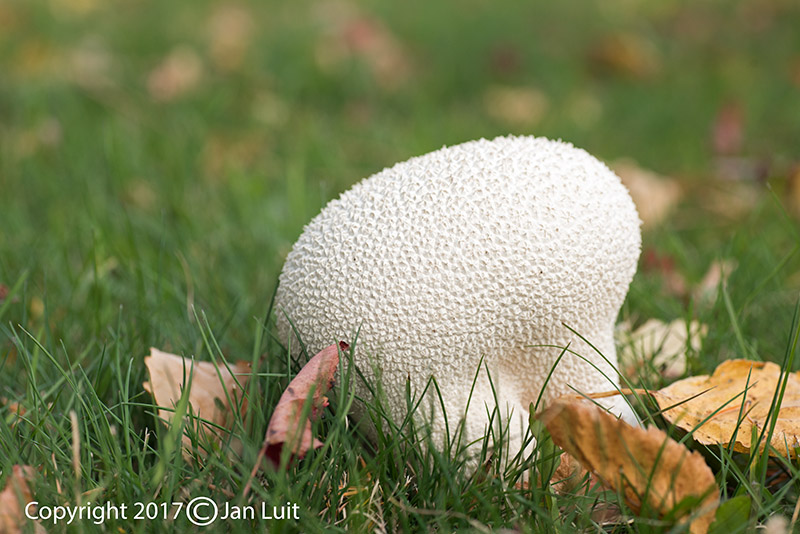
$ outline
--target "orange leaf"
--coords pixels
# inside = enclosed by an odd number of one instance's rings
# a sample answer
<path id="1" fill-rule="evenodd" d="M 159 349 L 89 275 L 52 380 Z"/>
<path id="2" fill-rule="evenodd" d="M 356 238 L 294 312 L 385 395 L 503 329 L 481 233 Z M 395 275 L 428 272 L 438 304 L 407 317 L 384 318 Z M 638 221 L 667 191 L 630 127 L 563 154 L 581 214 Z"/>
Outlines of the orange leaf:
<path id="1" fill-rule="evenodd" d="M 719 499 L 719 491 L 713 474 L 701 455 L 672 440 L 662 431 L 654 427 L 646 429 L 631 426 L 609 414 L 591 402 L 563 398 L 558 399 L 539 416 L 549 431 L 554 442 L 586 467 L 594 472 L 611 487 L 622 492 L 628 505 L 637 512 L 643 508 L 662 514 L 668 513 L 688 497 L 694 497 L 698 501 L 691 519 L 690 530 L 691 534 L 704 534 L 712 522 Z M 688 509 L 679 519 L 689 514 Z"/>

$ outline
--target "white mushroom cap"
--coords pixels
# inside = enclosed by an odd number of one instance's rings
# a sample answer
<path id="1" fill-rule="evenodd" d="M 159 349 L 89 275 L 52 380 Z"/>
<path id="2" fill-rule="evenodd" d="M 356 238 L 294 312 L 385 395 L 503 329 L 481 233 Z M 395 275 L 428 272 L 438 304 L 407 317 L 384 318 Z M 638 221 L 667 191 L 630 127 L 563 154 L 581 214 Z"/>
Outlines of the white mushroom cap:
<path id="1" fill-rule="evenodd" d="M 311 355 L 336 340 L 351 340 L 358 329 L 355 363 L 372 380 L 376 370 L 392 416 L 399 421 L 406 413 L 405 388 L 409 378 L 412 392 L 419 394 L 432 374 L 437 379 L 445 405 L 451 435 L 462 417 L 469 441 L 485 434 L 489 412 L 497 405 L 484 371 L 475 385 L 468 412 L 464 412 L 482 356 L 490 373 L 501 416 L 515 415 L 511 447 L 517 445 L 526 423 L 529 403 L 535 402 L 556 359 L 565 345 L 585 359 L 568 352 L 560 362 L 544 394 L 545 401 L 572 390 L 587 392 L 612 389 L 617 379 L 613 328 L 636 268 L 641 246 L 640 222 L 632 200 L 616 175 L 590 154 L 567 143 L 532 137 L 501 137 L 447 147 L 390 167 L 364 180 L 328 204 L 306 227 L 285 262 L 276 298 L 280 336 L 287 340 L 291 331 L 283 313 L 289 315 Z M 435 443 L 442 443 L 445 431 L 443 416 L 435 409 L 431 429 Z M 569 325 L 604 355 L 608 362 L 562 324 Z M 366 399 L 368 390 L 359 383 L 357 393 Z M 430 413 L 424 404 L 420 413 Z"/>

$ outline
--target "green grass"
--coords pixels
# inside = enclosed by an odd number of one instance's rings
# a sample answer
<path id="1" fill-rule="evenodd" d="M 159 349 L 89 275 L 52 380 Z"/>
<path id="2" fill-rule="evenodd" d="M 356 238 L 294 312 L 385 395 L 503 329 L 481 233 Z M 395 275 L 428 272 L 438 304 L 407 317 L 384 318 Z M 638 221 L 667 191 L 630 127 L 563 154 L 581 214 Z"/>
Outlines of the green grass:
<path id="1" fill-rule="evenodd" d="M 13 464 L 29 464 L 39 469 L 34 491 L 40 502 L 158 502 L 208 496 L 220 502 L 237 502 L 258 452 L 271 409 L 297 367 L 273 339 L 269 305 L 283 259 L 304 225 L 325 203 L 358 180 L 397 161 L 469 139 L 513 133 L 563 138 L 608 161 L 628 156 L 648 168 L 677 177 L 688 193 L 669 219 L 644 234 L 644 251 L 668 258 L 689 284 L 697 284 L 714 258 L 734 258 L 739 265 L 716 300 L 704 306 L 667 291 L 663 273 L 642 263 L 621 315 L 639 321 L 693 316 L 710 326 L 703 348 L 689 363 L 691 374 L 710 372 L 721 360 L 744 356 L 783 362 L 796 331 L 791 324 L 800 286 L 800 224 L 787 193 L 799 152 L 800 11 L 791 1 L 624 2 L 544 4 L 465 2 L 354 3 L 348 5 L 383 23 L 404 52 L 409 74 L 389 86 L 375 78 L 367 56 L 341 54 L 325 61 L 319 54 L 339 50 L 327 39 L 335 30 L 323 2 L 243 2 L 253 26 L 240 67 L 214 62 L 207 32 L 217 5 L 210 2 L 8 0 L 0 5 L 0 281 L 10 292 L 0 304 L 0 396 L 25 407 L 21 421 L 0 403 L 0 485 Z M 597 491 L 561 498 L 516 486 L 523 472 L 550 461 L 544 453 L 532 463 L 520 458 L 505 474 L 497 457 L 481 478 L 459 470 L 461 459 L 424 450 L 422 433 L 410 428 L 391 432 L 373 448 L 344 417 L 351 400 L 346 384 L 338 384 L 320 430 L 325 446 L 280 475 L 267 473 L 253 491 L 270 506 L 297 502 L 302 520 L 271 523 L 273 531 L 515 529 L 526 531 L 598 530 L 589 516 Z M 147 379 L 143 359 L 151 345 L 202 360 L 256 361 L 249 413 L 235 427 L 245 446 L 240 459 L 215 450 L 201 463 L 188 463 L 180 456 L 180 432 L 161 425 L 142 383 Z M 749 495 L 752 515 L 729 532 L 751 530 L 773 513 L 791 514 L 800 489 L 798 466 L 787 464 L 788 483 L 768 486 L 762 461 L 702 447 L 728 497 Z M 715 116 L 729 102 L 741 109 L 744 137 L 739 155 L 764 172 L 744 173 L 742 184 L 718 180 L 710 135 Z M 172 101 L 155 101 L 148 90 L 147 76 L 178 45 L 193 50 L 202 72 L 195 85 Z M 517 124 L 490 114 L 485 103 L 487 91 L 496 86 L 534 87 L 547 97 L 542 117 Z M 616 66 L 595 52 L 610 36 L 630 36 L 655 64 L 652 70 Z M 723 193 L 743 185 L 750 203 L 743 211 L 715 209 Z M 618 525 L 616 531 L 668 532 L 670 527 L 638 518 L 632 526 Z M 106 531 L 160 531 L 166 523 L 105 524 Z M 250 531 L 249 524 L 216 524 L 211 530 Z M 192 530 L 179 519 L 173 530 Z"/>

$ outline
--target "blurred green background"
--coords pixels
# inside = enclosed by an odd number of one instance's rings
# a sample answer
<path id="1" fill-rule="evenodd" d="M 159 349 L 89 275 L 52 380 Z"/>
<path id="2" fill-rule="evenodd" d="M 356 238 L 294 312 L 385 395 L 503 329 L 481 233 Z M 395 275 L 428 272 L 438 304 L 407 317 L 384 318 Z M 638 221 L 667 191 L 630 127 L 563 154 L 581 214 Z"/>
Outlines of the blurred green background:
<path id="1" fill-rule="evenodd" d="M 633 173 L 652 169 L 660 183 L 678 184 L 679 197 L 667 214 L 646 228 L 642 263 L 623 314 L 637 320 L 698 315 L 711 326 L 703 369 L 731 355 L 778 358 L 783 352 L 800 280 L 797 250 L 800 203 L 800 6 L 795 0 L 712 0 L 695 2 L 624 0 L 597 2 L 428 1 L 164 2 L 152 0 L 3 0 L 0 4 L 0 281 L 6 294 L 20 281 L 22 288 L 6 300 L 0 320 L 62 343 L 66 353 L 99 350 L 112 338 L 136 359 L 151 345 L 191 352 L 201 343 L 189 311 L 192 305 L 207 311 L 228 352 L 245 354 L 251 346 L 255 316 L 264 315 L 284 258 L 303 226 L 326 202 L 362 178 L 396 162 L 449 144 L 510 133 L 541 135 L 570 141 L 613 165 L 623 157 L 636 162 Z M 715 258 L 732 258 L 739 265 L 729 282 L 730 308 L 720 299 L 700 310 L 691 293 Z M 0 339 L 5 355 L 15 351 L 9 334 Z"/>
<path id="2" fill-rule="evenodd" d="M 485 1 L 321 1 L 0 0 L 0 470 L 7 479 L 12 464 L 37 466 L 36 498 L 49 501 L 182 499 L 192 491 L 222 501 L 241 490 L 263 442 L 267 418 L 296 368 L 262 329 L 283 260 L 306 223 L 330 200 L 359 180 L 393 164 L 447 145 L 512 133 L 563 138 L 609 163 L 630 189 L 644 222 L 642 258 L 620 319 L 634 328 L 650 320 L 694 319 L 709 327 L 703 344 L 674 375 L 634 363 L 621 366 L 634 382 L 655 388 L 681 375 L 706 373 L 728 357 L 783 360 L 800 289 L 800 3 L 796 0 L 619 0 L 559 2 Z M 336 387 L 320 436 L 329 447 L 299 463 L 290 477 L 267 472 L 260 497 L 280 505 L 292 498 L 309 510 L 298 529 L 308 533 L 375 528 L 448 531 L 481 525 L 536 531 L 583 525 L 595 531 L 592 494 L 558 499 L 567 516 L 543 514 L 535 487 L 530 495 L 496 477 L 470 481 L 453 463 L 410 460 L 419 452 L 398 436 L 377 452 L 361 441 L 340 410 L 350 391 Z M 257 362 L 241 457 L 225 449 L 203 464 L 181 460 L 180 433 L 158 424 L 150 395 L 140 385 L 148 379 L 143 360 L 151 346 L 203 360 L 224 356 Z M 797 470 L 783 488 L 758 491 L 767 476 L 745 468 L 733 478 L 726 458 L 719 474 L 724 497 L 752 493 L 752 519 L 735 526 L 745 530 L 775 513 L 789 516 L 796 508 Z M 123 525 L 127 531 L 195 530 L 186 523 Z M 250 524 L 220 524 L 219 532 L 249 531 Z M 619 528 L 659 529 L 649 519 Z"/>

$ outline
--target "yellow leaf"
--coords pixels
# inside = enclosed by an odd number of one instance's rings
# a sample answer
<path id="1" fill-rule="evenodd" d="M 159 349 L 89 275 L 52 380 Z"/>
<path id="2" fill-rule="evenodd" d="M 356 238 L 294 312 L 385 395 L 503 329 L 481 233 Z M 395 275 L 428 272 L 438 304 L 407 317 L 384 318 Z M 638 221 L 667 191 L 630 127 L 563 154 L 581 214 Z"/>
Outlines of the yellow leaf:
<path id="1" fill-rule="evenodd" d="M 704 444 L 728 444 L 736 433 L 734 451 L 749 452 L 754 445 L 751 441 L 753 427 L 759 435 L 768 423 L 767 417 L 782 369 L 777 364 L 769 362 L 758 362 L 740 359 L 726 361 L 719 365 L 712 375 L 695 376 L 677 382 L 661 390 L 652 393 L 661 408 L 675 407 L 662 413 L 666 419 L 683 429 L 693 432 L 693 439 Z M 800 446 L 800 371 L 790 374 L 774 432 L 770 444 L 778 451 L 769 451 L 773 455 L 797 455 L 796 449 Z M 696 429 L 703 421 L 711 418 Z M 765 447 L 763 442 L 758 449 Z"/>
<path id="2" fill-rule="evenodd" d="M 246 411 L 247 402 L 243 397 L 242 390 L 246 388 L 250 377 L 250 364 L 240 362 L 230 366 L 230 371 L 224 366 L 217 367 L 212 362 L 198 362 L 152 348 L 150 355 L 144 359 L 149 372 L 150 381 L 143 384 L 145 390 L 151 393 L 159 407 L 159 416 L 166 421 L 171 421 L 174 413 L 171 409 L 178 403 L 183 391 L 191 375 L 191 388 L 188 394 L 192 414 L 205 421 L 196 428 L 201 441 L 209 441 L 219 444 L 227 432 L 231 430 L 234 420 L 234 410 Z M 185 447 L 190 449 L 191 441 L 188 436 L 184 436 L 183 441 Z"/>
<path id="3" fill-rule="evenodd" d="M 684 519 L 691 511 L 690 533 L 704 534 L 713 520 L 719 500 L 719 491 L 713 474 L 701 455 L 672 440 L 661 429 L 633 427 L 609 414 L 591 402 L 562 397 L 550 405 L 539 417 L 547 428 L 556 444 L 586 467 L 597 474 L 606 484 L 622 493 L 630 507 L 637 512 L 643 508 L 663 515 L 671 511 L 686 498 L 695 497 L 698 503 L 693 510 L 686 510 L 679 518 Z"/>

